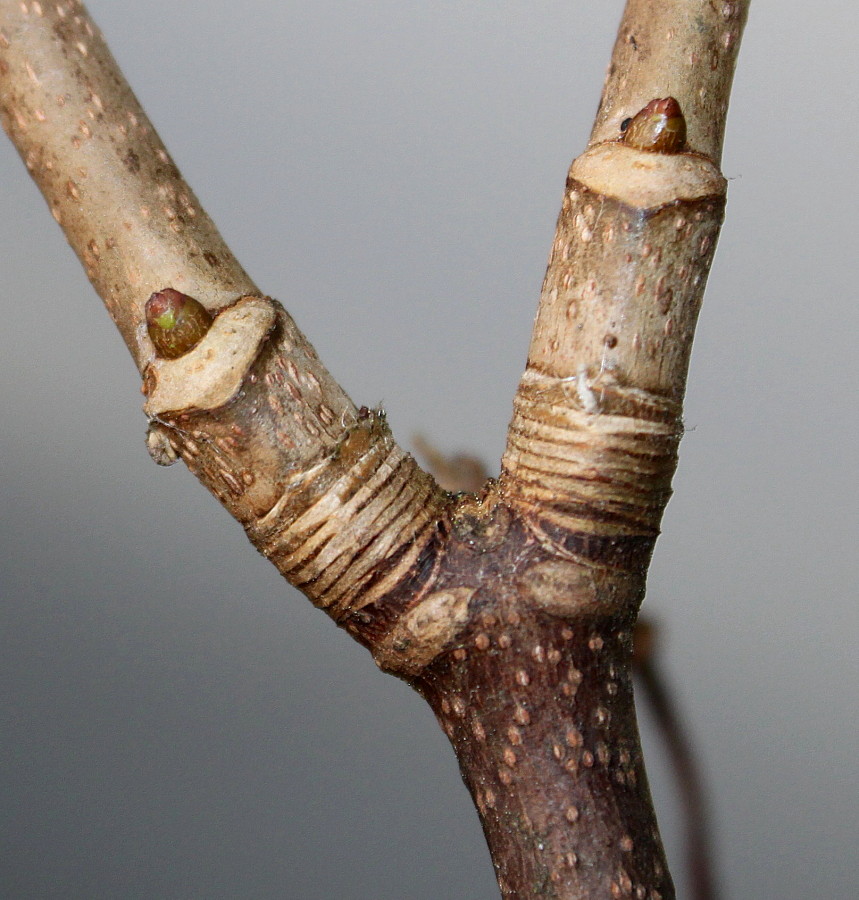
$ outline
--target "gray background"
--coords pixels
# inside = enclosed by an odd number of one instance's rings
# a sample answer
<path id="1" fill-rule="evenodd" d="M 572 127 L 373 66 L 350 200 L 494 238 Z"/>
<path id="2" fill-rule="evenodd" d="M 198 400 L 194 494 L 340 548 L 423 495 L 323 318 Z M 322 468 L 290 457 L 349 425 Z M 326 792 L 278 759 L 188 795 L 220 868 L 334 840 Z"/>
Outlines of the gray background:
<path id="1" fill-rule="evenodd" d="M 158 470 L 145 453 L 138 381 L 124 348 L 10 145 L 0 142 L 3 329 L 0 333 L 2 561 L 0 568 L 0 896 L 14 898 L 494 898 L 496 888 L 480 830 L 445 739 L 424 705 L 283 582 L 244 540 L 241 530 L 181 468 Z M 284 302 L 357 403 L 384 404 L 401 439 L 421 431 L 445 450 L 499 458 L 569 161 L 584 147 L 622 3 L 478 2 L 201 2 L 92 0 L 90 8 L 184 173 L 257 283 Z M 755 0 L 738 71 L 723 167 L 730 181 L 729 210 L 695 344 L 680 468 L 650 578 L 646 610 L 663 628 L 666 669 L 688 716 L 711 785 L 722 883 L 731 899 L 845 897 L 859 894 L 855 847 L 859 829 L 856 498 L 857 420 L 856 64 L 857 4 Z M 670 853 L 677 860 L 680 846 L 673 791 L 658 742 L 645 720 L 651 776 Z"/>

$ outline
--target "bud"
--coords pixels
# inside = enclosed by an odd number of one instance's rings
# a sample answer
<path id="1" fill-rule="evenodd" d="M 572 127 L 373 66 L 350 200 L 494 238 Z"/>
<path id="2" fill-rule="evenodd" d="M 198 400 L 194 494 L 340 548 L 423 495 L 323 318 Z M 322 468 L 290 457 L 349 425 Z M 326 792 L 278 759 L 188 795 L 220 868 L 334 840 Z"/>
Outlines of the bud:
<path id="1" fill-rule="evenodd" d="M 152 294 L 145 305 L 145 314 L 148 333 L 158 357 L 165 359 L 175 359 L 184 355 L 194 348 L 206 334 L 211 326 L 213 318 L 206 308 L 196 300 L 172 288 L 166 288 Z"/>
<path id="2" fill-rule="evenodd" d="M 146 436 L 146 445 L 150 456 L 159 466 L 172 466 L 178 459 L 178 453 L 170 442 L 167 430 L 154 422 L 150 422 Z"/>
<path id="3" fill-rule="evenodd" d="M 678 102 L 674 97 L 652 100 L 629 121 L 621 136 L 621 140 L 628 145 L 640 150 L 669 154 L 683 152 L 686 144 L 686 123 Z"/>

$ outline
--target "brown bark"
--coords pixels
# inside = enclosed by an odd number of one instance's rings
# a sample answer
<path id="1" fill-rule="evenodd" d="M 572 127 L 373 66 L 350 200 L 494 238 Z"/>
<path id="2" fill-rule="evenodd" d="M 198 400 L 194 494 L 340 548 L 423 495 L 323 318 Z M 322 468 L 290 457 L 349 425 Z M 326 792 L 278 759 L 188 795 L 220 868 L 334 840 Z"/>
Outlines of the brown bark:
<path id="1" fill-rule="evenodd" d="M 631 635 L 676 461 L 682 399 L 693 331 L 722 215 L 726 185 L 718 169 L 727 97 L 748 2 L 629 0 L 590 145 L 570 171 L 526 367 L 517 396 L 500 478 L 473 495 L 447 495 L 394 441 L 381 413 L 352 405 L 281 305 L 261 295 L 233 257 L 173 165 L 80 4 L 0 1 L 0 80 L 4 124 L 109 310 L 143 375 L 152 454 L 161 463 L 178 455 L 244 526 L 251 540 L 287 577 L 369 649 L 380 667 L 407 680 L 428 700 L 450 738 L 481 816 L 504 897 L 673 897 L 647 786 L 635 721 L 630 675 Z M 215 315 L 213 326 L 193 349 L 175 359 L 157 358 L 143 319 L 148 295 L 166 287 L 192 295 Z M 686 115 L 688 149 L 653 153 L 621 141 L 622 123 L 655 98 L 675 96 Z"/>

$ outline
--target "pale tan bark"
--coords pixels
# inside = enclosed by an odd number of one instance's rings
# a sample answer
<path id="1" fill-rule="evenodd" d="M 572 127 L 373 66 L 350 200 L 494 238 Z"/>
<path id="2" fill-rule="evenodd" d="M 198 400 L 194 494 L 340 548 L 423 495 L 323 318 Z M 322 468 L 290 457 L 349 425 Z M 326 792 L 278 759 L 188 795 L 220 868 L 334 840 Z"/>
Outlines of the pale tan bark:
<path id="1" fill-rule="evenodd" d="M 254 544 L 298 587 L 371 650 L 379 666 L 407 680 L 427 698 L 452 742 L 483 823 L 505 897 L 669 897 L 673 892 L 653 815 L 637 735 L 629 674 L 631 633 L 676 461 L 682 399 L 694 327 L 723 211 L 725 184 L 718 167 L 728 93 L 748 2 L 629 0 L 590 145 L 571 169 L 524 375 L 519 388 L 500 480 L 464 498 L 447 495 L 393 440 L 381 412 L 355 408 L 281 306 L 260 293 L 235 260 L 173 165 L 80 3 L 0 2 L 0 83 L 4 124 L 125 339 L 144 380 L 152 456 L 164 463 L 177 454 L 243 525 Z M 167 286 L 191 294 L 217 315 L 212 328 L 193 350 L 175 360 L 157 359 L 143 323 L 147 296 Z M 687 112 L 689 146 L 682 154 L 649 153 L 619 142 L 622 122 L 653 99 L 674 94 Z"/>
<path id="2" fill-rule="evenodd" d="M 311 584 L 314 601 L 340 613 L 369 571 L 400 547 L 416 543 L 437 511 L 440 495 L 428 477 L 397 447 L 379 415 L 360 415 L 283 308 L 261 295 L 227 247 L 166 151 L 82 5 L 76 2 L 30 3 L 0 2 L 4 124 L 144 375 L 147 413 L 153 421 L 150 448 L 160 462 L 176 452 L 244 526 L 263 552 L 297 585 Z M 181 289 L 217 313 L 247 295 L 258 295 L 254 316 L 224 312 L 202 345 L 186 359 L 156 360 L 144 323 L 144 304 L 151 293 L 166 287 Z M 337 590 L 323 586 L 336 576 Z"/>
<path id="3" fill-rule="evenodd" d="M 681 408 L 696 321 L 724 210 L 726 183 L 718 168 L 728 95 L 748 3 L 688 3 L 630 0 L 621 25 L 589 147 L 571 166 L 530 346 L 528 364 L 518 391 L 502 467 L 502 484 L 508 499 L 560 530 L 567 542 L 571 532 L 648 542 L 656 537 L 676 463 L 676 450 L 682 433 Z M 668 155 L 635 149 L 619 142 L 623 122 L 654 98 L 675 94 L 687 114 L 687 151 Z"/>
<path id="4" fill-rule="evenodd" d="M 180 173 L 114 61 L 97 28 L 79 2 L 23 3 L 5 0 L 0 6 L 0 42 L 4 71 L 4 125 L 109 312 L 142 372 L 153 355 L 143 327 L 143 305 L 150 294 L 169 284 L 199 299 L 214 310 L 244 295 L 259 291 L 234 257 Z"/>
<path id="5" fill-rule="evenodd" d="M 718 165 L 721 156 L 729 98 L 740 41 L 751 0 L 694 0 L 687 2 L 672 0 L 628 0 L 619 31 L 589 146 L 615 139 L 621 120 L 633 115 L 651 99 L 671 95 L 679 101 L 686 117 L 689 145 Z"/>

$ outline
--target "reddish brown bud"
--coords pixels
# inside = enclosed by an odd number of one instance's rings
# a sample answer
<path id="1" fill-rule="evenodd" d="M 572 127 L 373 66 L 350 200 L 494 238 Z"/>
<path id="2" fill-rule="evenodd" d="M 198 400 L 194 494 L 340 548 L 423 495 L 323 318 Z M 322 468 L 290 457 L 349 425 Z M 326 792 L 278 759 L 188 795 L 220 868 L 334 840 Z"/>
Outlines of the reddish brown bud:
<path id="1" fill-rule="evenodd" d="M 203 305 L 191 297 L 171 288 L 166 288 L 151 295 L 145 306 L 145 313 L 148 332 L 157 356 L 166 359 L 173 359 L 183 356 L 195 347 L 208 331 L 212 324 L 213 318 Z"/>
<path id="2" fill-rule="evenodd" d="M 686 144 L 686 123 L 678 101 L 672 97 L 661 99 L 655 99 L 651 101 L 629 121 L 620 139 L 630 146 L 640 150 L 670 154 L 682 152 Z"/>

